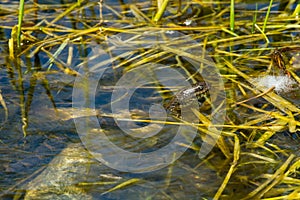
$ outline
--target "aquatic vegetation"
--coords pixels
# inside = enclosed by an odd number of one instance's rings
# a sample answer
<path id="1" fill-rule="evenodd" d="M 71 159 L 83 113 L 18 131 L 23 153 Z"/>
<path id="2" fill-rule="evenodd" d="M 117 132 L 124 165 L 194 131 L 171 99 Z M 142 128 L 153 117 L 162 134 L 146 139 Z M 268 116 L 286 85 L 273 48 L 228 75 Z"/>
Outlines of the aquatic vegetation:
<path id="1" fill-rule="evenodd" d="M 60 116 L 61 111 L 60 107 L 70 108 L 72 89 L 75 78 L 81 76 L 79 69 L 92 63 L 95 70 L 107 65 L 110 70 L 99 83 L 96 99 L 104 100 L 96 113 L 89 111 L 108 127 L 115 128 L 114 117 L 110 112 L 109 101 L 114 85 L 121 76 L 148 63 L 157 63 L 179 71 L 191 85 L 203 80 L 201 73 L 204 67 L 211 64 L 203 55 L 209 55 L 220 73 L 225 86 L 226 101 L 211 113 L 211 96 L 207 97 L 200 110 L 192 110 L 193 115 L 198 118 L 196 123 L 188 123 L 179 119 L 167 121 L 156 120 L 157 125 L 178 126 L 191 126 L 198 131 L 197 136 L 187 152 L 179 159 L 154 178 L 144 177 L 128 179 L 124 182 L 107 183 L 105 195 L 121 192 L 148 181 L 159 180 L 159 186 L 152 184 L 147 185 L 155 194 L 147 194 L 149 198 L 176 199 L 187 197 L 191 198 L 224 199 L 299 199 L 300 176 L 299 131 L 300 96 L 299 91 L 300 77 L 299 66 L 299 47 L 300 43 L 299 4 L 294 1 L 262 1 L 255 3 L 232 1 L 166 1 L 139 1 L 132 4 L 112 1 L 79 1 L 75 3 L 55 4 L 29 3 L 25 5 L 22 26 L 17 26 L 19 5 L 15 4 L 8 5 L 0 3 L 0 27 L 3 32 L 0 45 L 1 60 L 1 88 L 0 101 L 4 115 L 1 124 L 1 143 L 10 145 L 11 140 L 6 138 L 18 131 L 11 122 L 22 121 L 21 141 L 28 139 L 28 136 L 39 135 L 56 138 L 58 133 L 49 132 L 39 129 L 39 125 L 49 122 L 51 117 L 59 129 L 61 123 L 70 123 L 70 121 L 52 116 Z M 163 101 L 171 98 L 171 107 L 178 105 L 181 91 L 173 93 L 154 78 L 152 82 L 136 92 L 135 104 L 137 108 L 131 110 L 130 116 L 120 116 L 127 124 L 150 124 L 147 102 Z M 138 151 L 142 149 L 139 145 L 144 144 L 151 150 L 163 146 L 171 139 L 164 134 L 161 139 L 154 137 L 148 140 L 141 139 L 135 140 L 116 131 L 104 129 L 110 139 L 120 146 Z M 176 44 L 176 48 L 171 48 L 167 42 L 153 47 L 153 40 L 145 40 L 135 43 L 134 49 L 126 49 L 126 43 L 134 42 L 144 33 L 158 32 L 173 36 L 171 44 Z M 15 163 L 22 163 L 12 152 L 21 152 L 20 157 L 25 155 L 23 149 L 18 149 L 31 141 L 27 141 L 20 145 L 12 145 L 15 149 L 4 150 L 9 157 L 1 158 L 5 163 L 4 168 L 9 172 L 11 159 L 16 159 Z M 198 154 L 201 144 L 208 138 L 218 139 L 216 145 L 206 157 L 199 159 Z M 102 187 L 100 182 L 79 182 L 74 188 L 80 187 L 76 192 L 97 191 L 97 187 Z M 193 39 L 202 49 L 201 56 L 195 58 L 190 51 L 195 47 L 176 32 Z M 226 105 L 226 120 L 224 124 L 212 123 L 212 119 L 218 115 L 222 105 Z M 0 188 L 6 191 L 1 196 L 13 193 L 17 197 L 19 184 L 15 183 L 10 189 L 3 183 Z M 106 57 L 100 62 L 96 56 L 94 45 L 105 52 Z M 183 56 L 203 63 L 194 70 L 191 64 L 182 59 Z M 46 117 L 34 117 L 33 109 Z M 88 115 L 72 116 L 82 121 Z M 64 113 L 71 117 L 71 109 L 64 109 Z M 34 123 L 37 128 L 33 131 L 27 128 Z M 120 33 L 124 33 L 126 38 L 116 37 Z M 25 180 L 24 175 L 15 172 L 20 178 Z M 36 104 L 35 100 L 42 98 L 42 103 Z M 3 176 L 11 178 L 9 173 L 3 172 Z M 221 129 L 223 133 L 219 136 L 215 133 Z M 82 86 L 90 88 L 83 80 Z M 151 73 L 141 75 L 152 77 Z M 43 144 L 51 149 L 48 143 Z M 149 99 L 145 94 L 151 94 Z"/>

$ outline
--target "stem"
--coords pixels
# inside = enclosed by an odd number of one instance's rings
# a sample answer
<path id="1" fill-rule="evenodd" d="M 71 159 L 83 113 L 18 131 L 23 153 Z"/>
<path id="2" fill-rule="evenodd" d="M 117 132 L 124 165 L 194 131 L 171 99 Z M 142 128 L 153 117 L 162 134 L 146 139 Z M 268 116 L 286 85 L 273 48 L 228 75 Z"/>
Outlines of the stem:
<path id="1" fill-rule="evenodd" d="M 24 0 L 20 0 L 19 10 L 18 21 L 17 39 L 17 47 L 20 48 L 21 38 L 21 31 L 22 23 L 24 15 Z"/>
<path id="2" fill-rule="evenodd" d="M 234 0 L 231 0 L 230 11 L 230 29 L 233 33 L 234 31 L 234 27 L 235 21 L 234 17 L 235 19 L 234 8 Z"/>
<path id="3" fill-rule="evenodd" d="M 266 26 L 269 16 L 273 1 L 274 0 L 270 0 L 270 5 L 269 3 L 268 11 L 267 11 L 264 23 L 262 31 L 264 34 Z"/>

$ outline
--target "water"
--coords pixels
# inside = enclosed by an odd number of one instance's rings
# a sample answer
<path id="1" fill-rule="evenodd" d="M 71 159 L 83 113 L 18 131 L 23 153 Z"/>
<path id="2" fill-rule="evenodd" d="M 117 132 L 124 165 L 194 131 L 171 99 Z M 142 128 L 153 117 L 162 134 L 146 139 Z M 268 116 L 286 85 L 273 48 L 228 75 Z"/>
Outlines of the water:
<path id="1" fill-rule="evenodd" d="M 279 47 L 288 41 L 299 46 L 299 33 L 296 28 L 281 34 L 268 35 L 271 44 L 266 45 L 265 39 L 257 35 L 245 43 L 241 40 L 234 40 L 216 25 L 228 20 L 229 13 L 226 9 L 230 2 L 224 2 L 213 4 L 192 2 L 185 13 L 175 16 L 178 6 L 177 1 L 171 1 L 163 17 L 164 23 L 178 31 L 177 23 L 187 29 L 179 34 L 173 30 L 166 33 L 166 41 L 176 44 L 173 49 L 160 43 L 154 48 L 149 48 L 157 35 L 144 38 L 143 42 L 130 47 L 125 40 L 134 41 L 135 33 L 120 35 L 118 31 L 140 29 L 140 33 L 153 33 L 154 29 L 148 20 L 156 13 L 151 2 L 133 1 L 135 6 L 144 12 L 147 18 L 138 13 L 134 6 L 128 6 L 132 1 L 106 1 L 102 8 L 104 18 L 103 27 L 108 29 L 99 30 L 99 8 L 97 2 L 88 1 L 83 3 L 80 11 L 76 9 L 52 24 L 48 24 L 61 12 L 70 7 L 76 1 L 65 1 L 58 4 L 54 1 L 38 2 L 40 7 L 27 2 L 24 27 L 29 29 L 39 22 L 46 29 L 27 31 L 24 39 L 20 58 L 9 58 L 8 41 L 11 37 L 12 27 L 17 24 L 18 1 L 5 1 L 0 4 L 0 90 L 9 112 L 7 117 L 4 107 L 0 107 L 0 143 L 0 193 L 1 199 L 24 199 L 26 195 L 34 190 L 28 186 L 43 184 L 66 177 L 65 183 L 61 181 L 54 189 L 50 186 L 41 189 L 43 193 L 53 190 L 51 198 L 63 199 L 59 194 L 65 191 L 64 184 L 68 184 L 67 190 L 75 195 L 65 199 L 75 199 L 81 197 L 95 199 L 121 199 L 126 196 L 131 199 L 186 199 L 213 198 L 223 181 L 233 160 L 234 138 L 230 136 L 223 136 L 225 146 L 223 150 L 221 141 L 204 159 L 199 159 L 198 151 L 204 139 L 203 132 L 197 133 L 193 148 L 187 150 L 176 162 L 161 169 L 157 165 L 143 167 L 143 173 L 131 172 L 121 172 L 104 165 L 96 159 L 97 155 L 90 155 L 81 145 L 82 141 L 74 123 L 73 117 L 82 122 L 87 119 L 95 120 L 101 124 L 102 131 L 95 129 L 95 135 L 104 134 L 117 146 L 135 153 L 148 153 L 167 146 L 173 139 L 179 125 L 166 125 L 159 134 L 146 138 L 126 134 L 118 125 L 123 124 L 125 129 L 148 128 L 150 116 L 147 110 L 152 109 L 153 118 L 160 122 L 166 113 L 157 115 L 165 101 L 173 94 L 186 84 L 208 78 L 212 73 L 204 77 L 196 73 L 190 58 L 186 59 L 185 55 L 174 56 L 177 51 L 192 53 L 193 43 L 182 42 L 182 34 L 187 35 L 203 45 L 208 41 L 206 49 L 224 76 L 237 76 L 225 67 L 222 58 L 231 59 L 234 65 L 241 65 L 238 69 L 249 75 L 264 74 L 268 69 L 269 48 Z M 242 153 L 238 165 L 220 199 L 241 199 L 256 188 L 255 182 L 263 183 L 264 179 L 256 179 L 262 175 L 273 174 L 291 153 L 299 157 L 299 140 L 298 131 L 291 132 L 292 123 L 282 122 L 241 106 L 228 109 L 226 125 L 254 125 L 262 128 L 269 126 L 277 130 L 263 150 L 250 147 L 266 131 L 262 129 L 242 128 L 235 130 L 226 127 L 222 131 L 236 134 L 240 139 Z M 84 97 L 95 102 L 96 112 L 89 110 L 72 110 L 75 73 L 89 68 L 94 73 L 89 74 L 89 84 L 95 85 L 95 95 Z M 129 84 L 139 82 L 138 76 L 144 77 L 147 83 L 133 93 L 129 102 L 131 115 L 119 109 L 120 119 L 129 117 L 142 120 L 136 123 L 120 120 L 116 122 L 112 117 L 114 110 L 111 106 L 114 89 L 120 92 L 125 83 L 127 87 L 124 96 L 133 87 Z M 237 27 L 235 33 L 245 36 L 250 33 L 253 14 L 256 7 L 254 3 L 245 2 L 236 4 Z M 118 82 L 124 74 L 132 72 L 132 68 L 153 62 L 158 63 L 160 72 L 136 73 L 127 82 Z M 240 101 L 248 98 L 230 79 L 226 79 L 225 85 L 228 101 Z M 261 98 L 250 100 L 248 105 L 276 112 L 280 109 Z M 258 19 L 260 28 L 264 19 L 268 1 L 258 2 Z M 166 69 L 175 69 L 182 75 L 193 78 L 187 82 L 178 76 L 161 76 Z M 281 94 L 299 107 L 299 93 Z M 286 3 L 282 1 L 276 1 L 272 9 L 274 13 L 281 11 Z M 95 30 L 84 34 L 77 32 L 70 33 L 69 38 L 63 36 L 71 29 L 91 30 L 95 26 Z M 204 104 L 200 109 L 204 115 L 201 122 L 212 113 L 210 107 Z M 220 54 L 218 50 L 231 52 L 243 55 L 246 59 L 237 59 L 227 54 Z M 101 79 L 97 79 L 105 60 L 109 61 L 106 70 Z M 71 161 L 61 156 L 60 152 L 69 152 L 67 157 L 79 158 Z M 162 55 L 157 54 L 158 48 L 165 48 L 166 53 Z M 170 157 L 162 157 L 161 163 L 167 164 Z M 214 18 L 214 13 L 220 13 L 224 8 L 225 14 Z M 77 87 L 92 87 L 82 80 L 82 84 Z M 49 53 L 58 57 L 53 64 Z M 166 119 L 174 123 L 179 122 L 170 116 Z M 295 3 L 285 9 L 294 11 Z M 190 141 L 188 132 L 182 142 Z M 220 40 L 230 38 L 235 44 Z M 121 188 L 107 192 L 121 183 Z M 263 156 L 268 159 L 257 159 L 254 155 Z M 283 128 L 276 129 L 273 125 L 281 124 Z M 122 184 L 131 180 L 139 180 L 130 184 Z M 81 156 L 85 157 L 81 163 L 77 162 Z M 187 5 L 183 0 L 181 10 Z M 63 29 L 62 33 L 51 28 Z M 164 82 L 173 84 L 162 87 Z M 195 115 L 187 114 L 186 120 Z M 208 25 L 210 30 L 200 29 Z M 296 172 L 293 178 L 300 179 Z M 187 30 L 199 26 L 198 30 Z M 73 154 L 76 150 L 80 149 L 79 154 Z M 107 46 L 107 38 L 112 38 Z M 160 83 L 156 81 L 160 79 L 166 81 Z M 211 99 L 219 99 L 211 94 Z M 246 94 L 253 94 L 246 89 Z M 153 129 L 160 128 L 160 123 Z M 208 32 L 215 29 L 214 34 Z M 253 122 L 261 117 L 261 121 Z M 132 163 L 137 166 L 142 163 Z M 249 25 L 243 27 L 244 22 Z M 108 149 L 103 148 L 109 154 Z"/>

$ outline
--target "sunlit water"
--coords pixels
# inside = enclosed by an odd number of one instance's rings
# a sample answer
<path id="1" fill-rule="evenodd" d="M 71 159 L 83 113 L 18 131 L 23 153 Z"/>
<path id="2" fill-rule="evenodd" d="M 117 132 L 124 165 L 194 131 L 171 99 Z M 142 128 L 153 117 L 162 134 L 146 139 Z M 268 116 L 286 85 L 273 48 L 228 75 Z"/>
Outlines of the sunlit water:
<path id="1" fill-rule="evenodd" d="M 0 120 L 1 124 L 0 137 L 1 144 L 0 149 L 0 190 L 2 199 L 12 199 L 17 193 L 23 198 L 29 182 L 39 176 L 48 163 L 54 162 L 56 166 L 59 161 L 52 160 L 62 151 L 69 151 L 75 148 L 83 150 L 72 156 L 84 156 L 81 166 L 85 169 L 74 176 L 76 180 L 70 184 L 75 187 L 68 190 L 74 193 L 74 198 L 80 194 L 82 198 L 103 199 L 121 199 L 125 196 L 129 199 L 197 199 L 206 198 L 211 199 L 222 182 L 227 169 L 226 160 L 218 150 L 212 152 L 216 159 L 211 163 L 203 163 L 199 160 L 197 152 L 193 150 L 189 150 L 177 161 L 172 165 L 157 171 L 139 174 L 131 173 L 123 173 L 102 165 L 98 160 L 92 159 L 91 166 L 85 159 L 89 156 L 82 147 L 74 123 L 72 113 L 72 94 L 75 77 L 65 74 L 51 74 L 47 75 L 48 86 L 43 85 L 42 79 L 37 79 L 36 83 L 32 81 L 30 74 L 25 72 L 26 65 L 45 67 L 48 61 L 47 56 L 42 52 L 36 56 L 26 61 L 25 55 L 22 59 L 26 64 L 24 65 L 23 89 L 16 89 L 19 85 L 17 71 L 10 72 L 8 62 L 8 45 L 11 29 L 2 29 L 0 41 L 0 89 L 8 110 L 8 116 L 6 116 L 4 108 L 1 107 Z M 121 70 L 114 74 L 110 72 L 100 81 L 96 97 L 96 107 L 100 113 L 98 118 L 111 140 L 120 147 L 134 151 L 151 151 L 164 145 L 173 137 L 173 128 L 168 126 L 158 139 L 154 137 L 148 140 L 133 140 L 122 133 L 113 120 L 107 116 L 100 116 L 105 114 L 109 115 L 111 111 L 109 104 L 111 100 L 112 86 L 122 74 Z M 137 91 L 132 100 L 132 106 L 140 112 L 146 112 L 154 101 L 163 103 L 163 99 L 154 88 L 145 88 Z M 291 148 L 291 152 L 296 152 L 300 141 L 286 133 L 273 137 L 281 147 Z M 79 45 L 74 45 L 74 53 L 73 66 L 80 64 L 90 53 L 92 49 Z M 17 10 L 17 4 L 13 2 L 4 2 L 12 5 L 4 6 L 6 15 L 9 20 L 0 22 L 1 26 L 14 26 L 17 22 L 17 16 L 9 14 L 10 9 Z M 22 116 L 22 107 L 19 102 L 23 96 L 27 104 L 28 121 L 27 134 L 24 138 Z M 237 187 L 240 195 L 247 194 L 250 189 L 236 183 L 229 185 L 227 193 L 233 194 Z M 120 183 L 137 178 L 141 181 L 110 193 L 105 192 Z M 98 8 L 92 12 L 88 10 L 86 17 L 90 17 L 92 25 L 99 22 L 93 17 L 98 16 Z M 247 113 L 243 115 L 243 109 L 236 115 L 242 119 L 251 118 Z M 51 173 L 47 178 L 57 178 L 53 169 L 45 168 Z M 71 27 L 72 20 L 66 18 L 62 25 Z M 67 48 L 61 54 L 60 58 L 66 62 Z M 108 14 L 110 19 L 116 17 L 104 8 L 104 15 Z M 55 10 L 42 11 L 50 17 Z M 83 182 L 95 183 L 77 187 L 77 184 Z M 299 104 L 299 99 L 292 95 L 290 98 Z M 246 169 L 250 170 L 240 174 L 256 173 L 250 168 Z M 98 183 L 116 181 L 115 183 L 104 185 Z M 255 5 L 249 4 L 247 8 L 255 10 Z M 237 5 L 237 9 L 242 9 L 246 4 Z M 57 107 L 56 112 L 53 106 L 52 97 Z M 211 165 L 220 166 L 220 169 L 214 169 Z M 183 15 L 181 23 L 187 23 Z M 45 4 L 52 4 L 52 1 L 44 1 Z M 201 143 L 197 137 L 195 143 Z M 262 3 L 259 7 L 269 5 Z M 113 7 L 120 11 L 121 7 Z M 85 171 L 89 166 L 92 170 Z M 105 3 L 112 6 L 111 2 Z M 127 14 L 132 17 L 132 12 Z M 51 95 L 46 93 L 51 90 Z M 222 163 L 225 167 L 222 171 Z M 107 21 L 107 26 L 111 25 Z M 79 26 L 84 26 L 82 22 Z M 53 69 L 57 69 L 54 64 Z M 81 178 L 86 175 L 86 179 Z"/>

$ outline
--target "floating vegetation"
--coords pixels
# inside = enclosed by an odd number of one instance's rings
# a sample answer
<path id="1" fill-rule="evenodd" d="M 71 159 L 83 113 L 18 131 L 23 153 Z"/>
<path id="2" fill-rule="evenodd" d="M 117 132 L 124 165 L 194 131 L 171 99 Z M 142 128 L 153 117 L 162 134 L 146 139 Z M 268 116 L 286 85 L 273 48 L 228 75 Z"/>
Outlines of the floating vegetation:
<path id="1" fill-rule="evenodd" d="M 3 157 L 3 180 L 10 183 L 1 183 L 1 192 L 0 197 L 13 196 L 17 199 L 21 196 L 19 191 L 24 189 L 27 175 L 14 171 L 20 181 L 11 183 L 16 177 L 11 178 L 11 159 L 23 166 L 29 163 L 19 161 L 14 152 L 20 152 L 22 157 L 34 152 L 23 153 L 27 141 L 20 146 L 18 142 L 11 144 L 12 139 L 6 138 L 17 131 L 12 122 L 21 121 L 21 129 L 25 139 L 36 134 L 53 135 L 46 131 L 27 131 L 30 124 L 44 124 L 41 117 L 39 122 L 30 111 L 39 107 L 34 102 L 44 94 L 43 105 L 55 112 L 61 112 L 60 107 L 71 107 L 73 83 L 81 74 L 79 68 L 87 64 L 87 58 L 93 50 L 91 46 L 98 46 L 109 55 L 101 62 L 95 62 L 95 67 L 111 63 L 109 76 L 102 80 L 103 86 L 99 91 L 109 94 L 114 88 L 111 84 L 116 82 L 123 74 L 150 62 L 161 63 L 186 75 L 186 80 L 193 84 L 202 81 L 201 72 L 207 61 L 203 55 L 209 55 L 221 75 L 225 87 L 226 99 L 226 116 L 224 124 L 212 124 L 211 119 L 218 114 L 218 106 L 215 112 L 211 112 L 210 96 L 199 110 L 193 110 L 193 115 L 197 117 L 197 123 L 187 124 L 198 130 L 197 136 L 187 152 L 178 160 L 166 168 L 162 175 L 157 172 L 143 176 L 108 182 L 105 191 L 99 190 L 106 198 L 123 191 L 129 192 L 130 188 L 139 188 L 139 196 L 150 199 L 201 199 L 300 199 L 300 138 L 299 134 L 300 118 L 300 78 L 299 63 L 300 35 L 299 4 L 295 1 L 261 1 L 254 3 L 243 1 L 184 1 L 158 0 L 127 3 L 120 1 L 68 1 L 64 4 L 31 2 L 26 3 L 18 25 L 19 5 L 14 2 L 0 3 L 0 28 L 2 32 L 0 40 L 0 51 L 1 77 L 0 99 L 1 107 L 1 138 Z M 111 54 L 116 52 L 115 48 L 134 40 L 143 33 L 163 32 L 174 37 L 171 41 L 178 48 L 170 48 L 168 44 L 147 48 L 153 42 L 146 40 L 136 44 L 136 49 L 122 49 L 119 55 Z M 97 194 L 97 188 L 101 187 L 101 179 L 94 182 L 82 181 L 69 188 L 76 188 L 75 195 L 79 192 Z M 213 149 L 206 157 L 199 159 L 197 155 L 206 136 L 218 139 Z M 178 32 L 190 38 L 203 50 L 198 58 L 192 57 Z M 162 96 L 161 100 L 172 99 L 173 92 L 155 82 L 150 88 Z M 118 144 L 131 147 L 131 139 L 110 131 L 112 139 Z M 149 123 L 148 117 L 142 116 L 142 107 L 146 105 L 141 105 L 130 122 Z M 195 71 L 179 56 L 185 56 L 203 63 Z M 109 124 L 114 116 L 105 112 L 106 106 L 96 116 Z M 157 121 L 157 124 L 178 125 L 188 125 L 179 119 L 178 121 Z M 149 147 L 165 145 L 164 141 L 154 139 L 146 142 Z M 142 194 L 145 181 L 149 183 L 144 188 L 151 189 L 150 193 Z M 114 37 L 120 33 L 128 35 L 127 39 Z M 47 116 L 50 112 L 41 110 L 41 114 Z M 115 43 L 108 48 L 104 45 L 110 42 Z M 107 170 L 100 175 L 115 173 Z M 221 135 L 217 136 L 216 131 L 222 129 Z M 73 111 L 65 109 L 65 113 Z M 108 98 L 103 95 L 102 100 Z"/>

